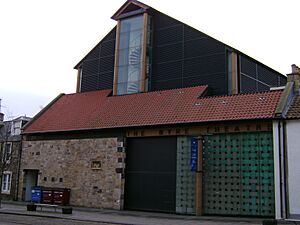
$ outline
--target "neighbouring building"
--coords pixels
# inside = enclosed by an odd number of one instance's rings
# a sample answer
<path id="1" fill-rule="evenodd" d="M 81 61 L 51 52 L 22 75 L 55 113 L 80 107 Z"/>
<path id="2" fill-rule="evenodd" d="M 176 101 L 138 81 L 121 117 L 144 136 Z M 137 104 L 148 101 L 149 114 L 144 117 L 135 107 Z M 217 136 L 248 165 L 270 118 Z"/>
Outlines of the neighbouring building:
<path id="1" fill-rule="evenodd" d="M 292 73 L 287 75 L 288 77 L 288 82 L 279 105 L 276 112 L 278 118 L 273 124 L 275 149 L 274 147 L 275 170 L 276 204 L 276 218 L 299 219 L 300 217 L 300 197 L 299 193 L 300 183 L 300 164 L 299 166 L 300 154 L 299 150 L 300 142 L 299 138 L 300 132 L 300 69 L 296 65 L 292 65 Z"/>
<path id="2" fill-rule="evenodd" d="M 2 198 L 8 200 L 16 200 L 18 195 L 17 191 L 18 187 L 19 172 L 21 151 L 22 147 L 21 135 L 21 129 L 31 118 L 25 116 L 21 116 L 17 118 L 9 121 L 4 121 L 0 127 L 0 146 L 2 155 L 0 158 L 2 161 L 0 164 L 4 168 L 3 173 L 1 178 L 2 180 L 2 185 L 1 190 Z"/>
<path id="3" fill-rule="evenodd" d="M 111 17 L 117 21 L 117 26 L 74 67 L 78 70 L 77 94 L 60 95 L 38 114 L 24 129 L 22 160 L 20 172 L 19 198 L 30 202 L 31 187 L 36 184 L 49 187 L 63 187 L 72 189 L 70 203 L 74 205 L 103 208 L 154 211 L 186 214 L 262 216 L 274 217 L 276 213 L 275 182 L 274 173 L 277 162 L 274 158 L 274 128 L 273 121 L 277 119 L 276 113 L 286 91 L 278 87 L 286 85 L 286 77 L 239 51 L 138 1 L 129 0 Z"/>

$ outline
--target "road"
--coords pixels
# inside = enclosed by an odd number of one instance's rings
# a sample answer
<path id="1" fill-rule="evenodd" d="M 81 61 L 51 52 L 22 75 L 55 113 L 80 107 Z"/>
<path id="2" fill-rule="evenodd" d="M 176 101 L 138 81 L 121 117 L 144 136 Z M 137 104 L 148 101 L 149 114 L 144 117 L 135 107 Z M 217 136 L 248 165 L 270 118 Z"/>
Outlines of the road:
<path id="1" fill-rule="evenodd" d="M 93 222 L 69 220 L 67 219 L 49 218 L 45 217 L 27 216 L 18 215 L 4 214 L 0 214 L 0 225 L 116 225 L 118 224 L 107 223 Z"/>

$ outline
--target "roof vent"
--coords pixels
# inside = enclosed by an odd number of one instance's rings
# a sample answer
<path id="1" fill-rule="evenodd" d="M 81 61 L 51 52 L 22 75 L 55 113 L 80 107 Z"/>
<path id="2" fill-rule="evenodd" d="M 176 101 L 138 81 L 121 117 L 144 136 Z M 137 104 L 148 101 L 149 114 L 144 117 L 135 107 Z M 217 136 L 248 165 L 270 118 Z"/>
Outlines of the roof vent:
<path id="1" fill-rule="evenodd" d="M 285 88 L 285 86 L 280 86 L 278 87 L 271 87 L 270 90 L 271 91 L 284 90 Z"/>
<path id="2" fill-rule="evenodd" d="M 266 97 L 262 96 L 263 97 L 259 97 L 259 100 L 266 100 Z"/>

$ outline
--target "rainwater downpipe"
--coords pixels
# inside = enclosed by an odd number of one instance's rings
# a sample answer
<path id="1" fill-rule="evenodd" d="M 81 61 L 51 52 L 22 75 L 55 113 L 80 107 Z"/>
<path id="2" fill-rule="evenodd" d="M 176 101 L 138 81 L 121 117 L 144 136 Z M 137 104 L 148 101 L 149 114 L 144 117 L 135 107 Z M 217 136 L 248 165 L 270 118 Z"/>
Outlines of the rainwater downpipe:
<path id="1" fill-rule="evenodd" d="M 21 135 L 21 139 L 20 144 L 18 155 L 18 162 L 17 169 L 18 167 L 17 176 L 16 189 L 16 193 L 14 197 L 17 202 L 19 199 L 19 189 L 20 175 L 21 161 L 22 157 L 20 156 L 22 156 L 23 142 L 23 135 Z"/>
<path id="2" fill-rule="evenodd" d="M 278 136 L 279 156 L 279 166 L 280 186 L 280 202 L 281 218 L 285 219 L 288 218 L 288 214 L 287 207 L 288 203 L 287 196 L 287 184 L 286 180 L 287 176 L 286 175 L 287 171 L 286 166 L 286 142 L 285 138 L 286 134 L 286 125 L 284 121 L 278 121 Z"/>
<path id="3" fill-rule="evenodd" d="M 288 163 L 287 158 L 288 160 L 287 151 L 287 146 L 286 139 L 287 141 L 286 130 L 286 123 L 284 120 L 282 126 L 283 130 L 282 128 L 283 135 L 282 133 L 283 141 L 283 173 L 284 191 L 284 200 L 285 214 L 285 218 L 289 218 L 289 204 L 288 183 L 287 176 L 288 178 Z"/>
<path id="4" fill-rule="evenodd" d="M 281 144 L 281 123 L 282 122 L 278 121 L 278 145 L 279 161 L 279 176 L 280 186 L 279 184 L 280 190 L 280 217 L 283 218 L 283 200 L 282 183 L 282 171 L 281 154 L 281 148 L 282 150 L 281 146 L 282 142 Z"/>

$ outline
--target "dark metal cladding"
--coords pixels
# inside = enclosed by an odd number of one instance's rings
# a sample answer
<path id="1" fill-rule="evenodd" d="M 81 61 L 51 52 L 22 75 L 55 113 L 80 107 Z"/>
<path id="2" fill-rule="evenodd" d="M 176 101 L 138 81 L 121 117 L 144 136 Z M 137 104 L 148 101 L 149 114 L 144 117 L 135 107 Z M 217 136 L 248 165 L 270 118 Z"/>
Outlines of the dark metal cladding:
<path id="1" fill-rule="evenodd" d="M 283 86 L 286 85 L 287 81 L 287 78 L 285 77 L 281 77 L 283 76 L 279 77 L 279 86 Z"/>
<path id="2" fill-rule="evenodd" d="M 279 86 L 278 81 L 278 76 L 271 71 L 260 65 L 258 67 L 258 80 L 262 82 L 267 84 L 272 87 L 276 87 Z"/>
<path id="3" fill-rule="evenodd" d="M 112 89 L 113 84 L 114 68 L 114 60 L 115 42 L 116 28 L 114 28 L 83 60 L 81 65 L 82 71 L 81 88 L 81 92 L 84 92 L 97 90 Z"/>
<path id="4" fill-rule="evenodd" d="M 223 95 L 228 93 L 228 66 L 227 51 L 230 47 L 199 31 L 179 21 L 157 11 L 153 10 L 149 10 L 153 23 L 152 29 L 153 35 L 152 45 L 150 54 L 152 57 L 149 80 L 149 91 L 153 91 L 194 86 L 203 85 L 209 85 L 209 95 Z M 81 62 L 82 71 L 81 92 L 108 89 L 112 89 L 113 85 L 115 44 L 116 28 L 114 28 Z M 266 91 L 273 87 L 285 85 L 287 79 L 279 73 L 271 69 L 243 54 L 238 52 L 239 58 L 239 72 L 240 92 L 245 93 L 261 91 Z"/>
<path id="5" fill-rule="evenodd" d="M 279 73 L 275 71 L 270 69 L 263 65 L 253 60 L 246 56 L 242 55 L 240 57 L 240 87 L 241 93 L 248 93 L 255 92 L 266 91 L 270 90 L 271 87 L 275 87 L 285 85 L 286 81 L 286 78 Z"/>
<path id="6" fill-rule="evenodd" d="M 152 91 L 202 85 L 208 84 L 211 85 L 212 94 L 227 94 L 226 75 L 226 64 L 225 45 L 222 43 L 170 17 L 155 11 L 152 13 L 153 19 L 153 55 L 151 80 L 150 89 Z"/>
<path id="7" fill-rule="evenodd" d="M 132 138 L 127 140 L 126 164 L 125 181 L 125 194 L 124 198 L 125 209 L 167 212 L 175 213 L 176 195 L 176 161 L 177 137 L 156 137 L 154 138 Z"/>
<path id="8" fill-rule="evenodd" d="M 240 87 L 241 93 L 249 93 L 256 92 L 257 90 L 257 86 L 256 88 L 257 83 L 256 81 L 252 79 L 247 76 L 241 74 L 240 77 Z"/>

